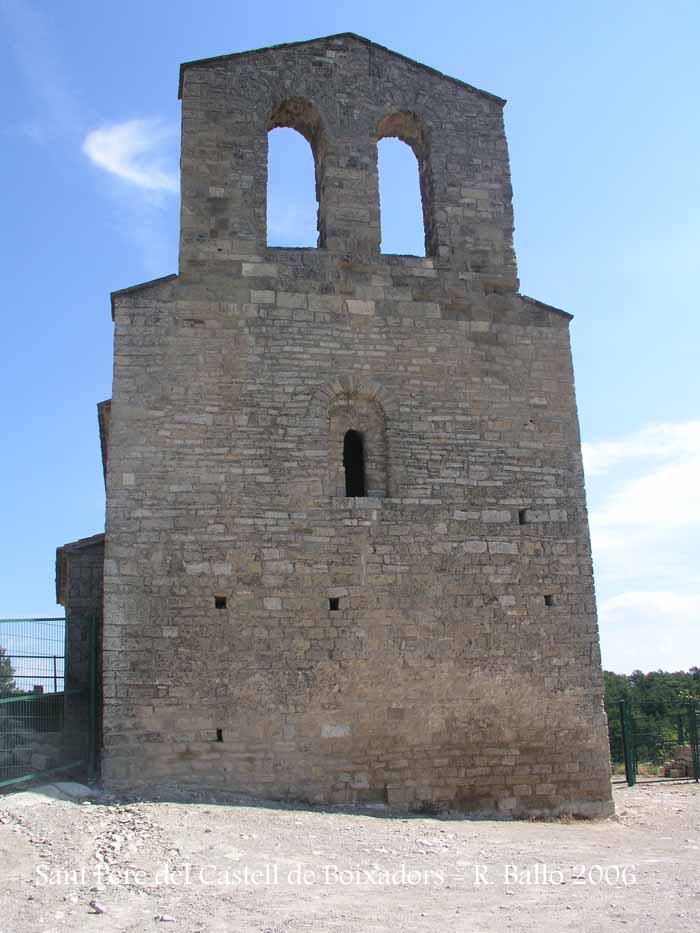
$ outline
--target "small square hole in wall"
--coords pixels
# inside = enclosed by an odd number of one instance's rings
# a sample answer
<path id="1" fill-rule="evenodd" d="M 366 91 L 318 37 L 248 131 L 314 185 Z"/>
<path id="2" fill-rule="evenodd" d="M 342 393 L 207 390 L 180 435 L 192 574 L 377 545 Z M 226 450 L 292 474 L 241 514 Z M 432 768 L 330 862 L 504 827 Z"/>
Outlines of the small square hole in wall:
<path id="1" fill-rule="evenodd" d="M 329 611 L 339 611 L 339 597 L 330 597 L 329 600 Z"/>
<path id="2" fill-rule="evenodd" d="M 554 595 L 550 594 L 544 594 L 544 603 L 546 607 L 554 607 L 555 603 Z"/>
<path id="3" fill-rule="evenodd" d="M 216 742 L 223 742 L 223 734 L 222 729 L 218 728 L 216 730 Z"/>
<path id="4" fill-rule="evenodd" d="M 225 609 L 227 606 L 227 598 L 224 596 L 215 596 L 215 609 Z"/>

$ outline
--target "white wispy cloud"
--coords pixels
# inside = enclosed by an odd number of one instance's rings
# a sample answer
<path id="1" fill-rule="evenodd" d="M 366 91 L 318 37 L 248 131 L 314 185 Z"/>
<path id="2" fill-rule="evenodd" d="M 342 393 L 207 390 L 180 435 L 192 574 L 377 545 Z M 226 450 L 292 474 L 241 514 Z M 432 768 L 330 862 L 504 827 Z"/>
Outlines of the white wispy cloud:
<path id="1" fill-rule="evenodd" d="M 665 669 L 678 670 L 700 665 L 700 594 L 684 594 L 671 591 L 635 590 L 625 592 L 599 602 L 599 614 L 604 668 L 628 673 L 635 669 L 648 670 Z"/>
<path id="2" fill-rule="evenodd" d="M 83 140 L 82 151 L 91 163 L 103 171 L 103 178 L 110 183 L 103 185 L 103 193 L 111 202 L 116 229 L 130 244 L 138 249 L 147 275 L 155 277 L 170 269 L 177 250 L 178 219 L 177 202 L 173 196 L 179 194 L 179 177 L 171 167 L 176 161 L 177 130 L 162 120 L 140 118 L 100 126 L 90 131 Z"/>
<path id="3" fill-rule="evenodd" d="M 613 467 L 626 461 L 638 459 L 676 459 L 688 456 L 700 456 L 700 420 L 680 423 L 657 423 L 648 425 L 638 431 L 617 440 L 583 444 L 583 455 L 586 474 L 591 476 L 607 472 Z"/>
<path id="4" fill-rule="evenodd" d="M 633 609 L 638 613 L 640 621 L 656 621 L 661 614 L 684 622 L 690 615 L 700 621 L 700 594 L 680 594 L 667 591 L 629 591 L 602 601 L 599 608 L 600 615 L 614 624 L 622 621 L 628 610 Z"/>
<path id="5" fill-rule="evenodd" d="M 156 119 L 133 119 L 120 123 L 116 123 L 91 130 L 83 140 L 82 151 L 94 164 L 115 176 L 145 191 L 177 193 L 180 187 L 176 172 L 166 169 L 168 150 L 176 136 L 174 128 Z"/>
<path id="6" fill-rule="evenodd" d="M 608 495 L 601 507 L 592 513 L 591 520 L 601 528 L 636 529 L 652 528 L 656 531 L 700 524 L 700 493 L 698 489 L 700 478 L 700 454 L 689 454 L 684 461 L 664 465 L 651 470 L 640 477 L 623 482 Z"/>
<path id="7" fill-rule="evenodd" d="M 604 664 L 613 670 L 652 669 L 663 666 L 679 669 L 700 662 L 700 458 L 700 421 L 653 423 L 620 439 L 584 444 L 584 457 L 589 480 L 590 524 L 599 601 Z"/>
<path id="8" fill-rule="evenodd" d="M 177 173 L 171 168 L 177 164 L 176 130 L 162 120 L 143 118 L 95 126 L 96 121 L 87 115 L 88 108 L 81 93 L 75 89 L 73 75 L 54 22 L 60 22 L 60 6 L 43 10 L 28 0 L 0 0 L 0 23 L 26 95 L 25 117 L 21 123 L 0 131 L 14 133 L 33 143 L 51 147 L 52 156 L 83 161 L 81 152 L 105 172 L 104 179 L 120 179 L 124 184 L 104 184 L 101 193 L 111 203 L 109 211 L 115 230 L 139 255 L 146 275 L 154 277 L 170 270 L 177 252 L 177 223 L 175 194 L 178 190 Z"/>
<path id="9" fill-rule="evenodd" d="M 624 474 L 616 473 L 606 479 L 606 491 L 591 512 L 591 526 L 600 543 L 612 544 L 621 534 L 628 544 L 630 533 L 657 536 L 667 531 L 700 525 L 700 495 L 698 488 L 700 473 L 700 421 L 653 424 L 620 440 L 583 445 L 587 476 L 594 477 L 612 472 L 614 467 L 625 466 Z"/>

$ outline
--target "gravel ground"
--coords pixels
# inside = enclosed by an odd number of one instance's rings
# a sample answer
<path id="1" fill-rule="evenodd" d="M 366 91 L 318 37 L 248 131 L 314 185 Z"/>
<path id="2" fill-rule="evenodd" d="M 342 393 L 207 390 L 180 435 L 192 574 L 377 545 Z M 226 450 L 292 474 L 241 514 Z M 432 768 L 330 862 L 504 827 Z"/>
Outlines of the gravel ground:
<path id="1" fill-rule="evenodd" d="M 166 788 L 137 799 L 96 796 L 88 803 L 23 793 L 0 797 L 0 930 L 4 933 L 171 930 L 204 933 L 314 931 L 467 931 L 496 930 L 579 931 L 697 929 L 700 925 L 700 787 L 688 782 L 615 787 L 617 816 L 602 822 L 500 822 L 399 814 L 384 809 L 304 808 Z"/>

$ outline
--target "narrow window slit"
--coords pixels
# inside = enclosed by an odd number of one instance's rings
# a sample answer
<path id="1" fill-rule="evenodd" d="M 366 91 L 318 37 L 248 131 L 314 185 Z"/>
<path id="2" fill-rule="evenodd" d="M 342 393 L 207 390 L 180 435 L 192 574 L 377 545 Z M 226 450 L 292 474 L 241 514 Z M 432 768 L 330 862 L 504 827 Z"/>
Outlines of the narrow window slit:
<path id="1" fill-rule="evenodd" d="M 527 524 L 527 520 L 526 515 L 527 509 L 519 509 L 518 512 L 518 521 L 519 525 L 523 525 Z"/>
<path id="2" fill-rule="evenodd" d="M 216 730 L 216 742 L 223 742 L 223 734 L 222 729 L 218 728 Z"/>
<path id="3" fill-rule="evenodd" d="M 348 430 L 345 435 L 343 449 L 343 462 L 345 474 L 346 497 L 366 497 L 366 479 L 364 441 L 362 434 L 354 430 Z"/>
<path id="4" fill-rule="evenodd" d="M 329 600 L 329 611 L 339 611 L 339 597 L 330 597 Z"/>

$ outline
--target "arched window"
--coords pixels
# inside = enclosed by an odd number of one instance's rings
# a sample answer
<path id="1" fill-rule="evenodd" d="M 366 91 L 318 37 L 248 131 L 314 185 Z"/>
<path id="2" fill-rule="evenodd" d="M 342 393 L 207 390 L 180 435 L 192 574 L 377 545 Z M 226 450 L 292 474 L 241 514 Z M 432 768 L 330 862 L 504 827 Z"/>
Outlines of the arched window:
<path id="1" fill-rule="evenodd" d="M 324 227 L 320 205 L 322 186 L 323 157 L 325 152 L 324 136 L 319 115 L 314 106 L 302 98 L 288 98 L 272 111 L 268 121 L 267 246 L 312 247 L 324 245 Z"/>
<path id="2" fill-rule="evenodd" d="M 400 112 L 385 117 L 378 125 L 378 165 L 381 220 L 381 252 L 425 256 L 432 256 L 436 253 L 432 216 L 432 186 L 429 165 L 429 147 L 427 135 L 419 118 L 414 113 Z"/>
<path id="3" fill-rule="evenodd" d="M 378 164 L 381 219 L 381 253 L 425 256 L 425 242 L 419 184 L 419 173 L 416 159 L 408 146 L 396 139 L 382 139 L 378 145 Z"/>
<path id="4" fill-rule="evenodd" d="M 329 406 L 329 481 L 328 490 L 331 496 L 381 498 L 389 495 L 389 490 L 386 421 L 383 409 L 378 400 L 353 394 L 341 394 L 332 399 Z"/>
<path id="5" fill-rule="evenodd" d="M 362 434 L 350 428 L 345 434 L 343 448 L 343 464 L 345 472 L 345 492 L 347 497 L 366 497 L 366 478 L 364 444 Z"/>

